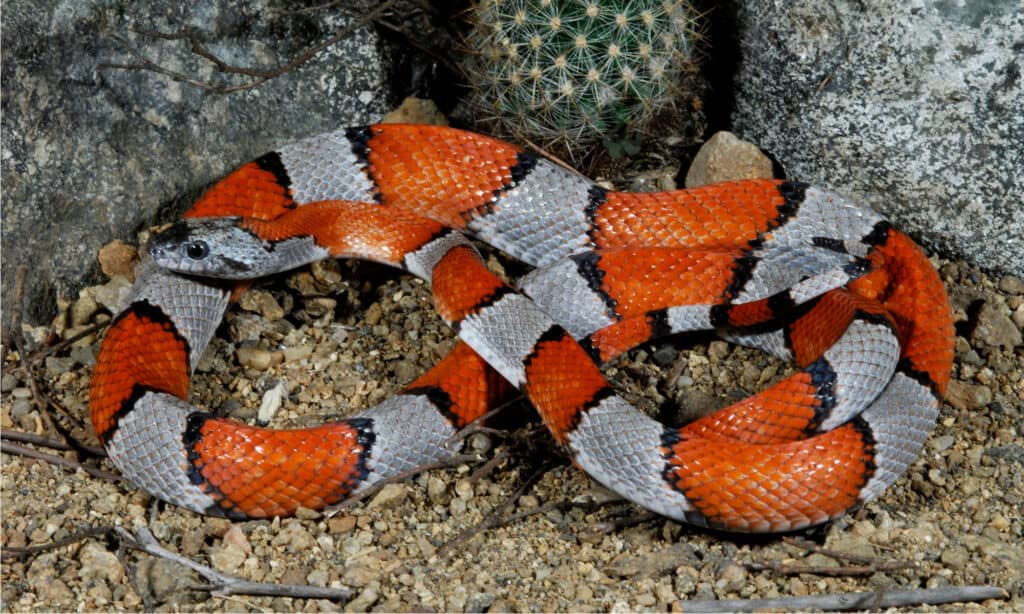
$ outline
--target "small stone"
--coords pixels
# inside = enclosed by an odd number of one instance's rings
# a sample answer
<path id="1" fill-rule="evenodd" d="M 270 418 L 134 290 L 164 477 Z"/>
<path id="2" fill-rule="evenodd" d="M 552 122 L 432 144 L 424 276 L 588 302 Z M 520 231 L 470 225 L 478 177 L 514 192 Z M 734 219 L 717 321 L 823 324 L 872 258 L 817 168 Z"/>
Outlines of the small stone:
<path id="1" fill-rule="evenodd" d="M 375 589 L 371 587 L 367 587 L 362 591 L 352 600 L 345 604 L 344 612 L 367 612 L 373 604 L 379 599 L 379 592 Z"/>
<path id="2" fill-rule="evenodd" d="M 284 361 L 282 352 L 274 352 L 254 347 L 241 347 L 236 350 L 236 356 L 240 365 L 263 371 Z"/>
<path id="3" fill-rule="evenodd" d="M 697 564 L 699 561 L 692 546 L 684 542 L 676 542 L 670 546 L 645 555 L 632 555 L 626 554 L 616 557 L 605 571 L 609 575 L 625 577 L 656 577 L 684 563 Z M 682 594 L 678 586 L 675 592 Z"/>
<path id="4" fill-rule="evenodd" d="M 480 433 L 474 433 L 468 438 L 467 447 L 471 452 L 478 454 L 485 454 L 491 450 L 493 443 L 490 436 L 486 433 L 478 432 Z"/>
<path id="5" fill-rule="evenodd" d="M 272 321 L 282 319 L 286 313 L 271 293 L 264 290 L 249 290 L 242 295 L 239 300 L 239 306 L 244 310 L 256 313 Z"/>
<path id="6" fill-rule="evenodd" d="M 711 342 L 708 347 L 708 354 L 711 359 L 720 361 L 726 358 L 729 353 L 729 344 L 726 342 L 717 340 Z"/>
<path id="7" fill-rule="evenodd" d="M 349 533 L 356 527 L 357 518 L 355 516 L 347 515 L 341 515 L 331 518 L 327 521 L 328 531 L 332 534 Z"/>
<path id="8" fill-rule="evenodd" d="M 942 563 L 955 570 L 961 569 L 965 566 L 969 559 L 969 553 L 962 547 L 957 546 L 943 550 L 940 559 Z"/>
<path id="9" fill-rule="evenodd" d="M 1008 294 L 1019 295 L 1024 294 L 1024 281 L 1019 277 L 1012 275 L 1005 275 L 999 280 L 998 285 L 999 290 Z"/>
<path id="10" fill-rule="evenodd" d="M 948 435 L 944 435 L 929 441 L 929 446 L 936 451 L 941 452 L 950 448 L 955 442 L 955 437 Z"/>
<path id="11" fill-rule="evenodd" d="M 372 499 L 367 506 L 368 509 L 385 509 L 395 507 L 401 504 L 406 498 L 408 494 L 408 488 L 403 484 L 393 484 L 386 484 Z"/>
<path id="12" fill-rule="evenodd" d="M 773 173 L 771 160 L 761 152 L 759 148 L 751 143 L 741 140 L 729 131 L 718 131 L 700 149 L 694 159 L 686 175 L 685 184 L 687 189 L 724 181 L 761 178 L 771 178 Z"/>
<path id="13" fill-rule="evenodd" d="M 295 510 L 295 517 L 301 520 L 318 520 L 322 517 L 322 513 L 320 511 L 301 506 Z"/>
<path id="14" fill-rule="evenodd" d="M 219 571 L 226 573 L 234 573 L 241 568 L 242 565 L 249 556 L 244 547 L 236 544 L 224 543 L 221 546 L 212 548 L 209 555 L 210 562 L 213 567 Z"/>
<path id="15" fill-rule="evenodd" d="M 88 541 L 82 548 L 78 556 L 81 566 L 78 574 L 82 579 L 95 578 L 103 579 L 115 584 L 121 581 L 124 576 L 124 569 L 116 554 L 108 551 L 97 543 Z"/>
<path id="16" fill-rule="evenodd" d="M 996 301 L 987 300 L 981 308 L 977 317 L 977 324 L 972 335 L 972 340 L 975 345 L 979 344 L 991 347 L 998 347 L 1005 350 L 1012 350 L 1014 346 L 1021 345 L 1023 340 L 1021 330 L 1009 316 L 1007 308 Z"/>
<path id="17" fill-rule="evenodd" d="M 126 302 L 132 286 L 132 277 L 121 276 L 119 275 L 111 278 L 106 284 L 96 287 L 93 292 L 93 296 L 97 303 L 112 313 L 116 313 Z"/>
<path id="18" fill-rule="evenodd" d="M 659 367 L 668 367 L 674 362 L 678 354 L 678 349 L 668 345 L 657 348 L 652 354 L 652 359 Z"/>
<path id="19" fill-rule="evenodd" d="M 381 123 L 409 123 L 448 126 L 448 120 L 438 108 L 433 100 L 414 97 L 410 96 L 405 98 L 397 108 L 384 115 Z"/>
<path id="20" fill-rule="evenodd" d="M 519 498 L 518 503 L 519 509 L 528 510 L 539 508 L 540 504 L 539 499 L 534 495 L 524 495 Z"/>
<path id="21" fill-rule="evenodd" d="M 992 391 L 989 387 L 967 383 L 960 380 L 955 379 L 950 382 L 946 396 L 946 402 L 956 409 L 961 410 L 982 408 L 992 401 Z"/>
<path id="22" fill-rule="evenodd" d="M 447 485 L 443 480 L 435 476 L 430 476 L 427 480 L 427 496 L 433 503 L 444 504 L 447 502 Z"/>
<path id="23" fill-rule="evenodd" d="M 83 291 L 80 294 L 79 298 L 72 303 L 68 312 L 70 325 L 68 330 L 90 324 L 93 316 L 100 307 L 91 294 Z"/>
<path id="24" fill-rule="evenodd" d="M 134 267 L 139 258 L 137 248 L 120 240 L 115 240 L 99 248 L 98 259 L 103 273 L 111 278 L 121 276 L 134 281 Z"/>

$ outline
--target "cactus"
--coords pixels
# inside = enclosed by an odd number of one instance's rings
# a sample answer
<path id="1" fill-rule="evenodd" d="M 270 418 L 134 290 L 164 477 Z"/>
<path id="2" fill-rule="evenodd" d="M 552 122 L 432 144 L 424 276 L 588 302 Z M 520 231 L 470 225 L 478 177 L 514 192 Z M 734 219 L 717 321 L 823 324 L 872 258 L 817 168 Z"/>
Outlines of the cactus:
<path id="1" fill-rule="evenodd" d="M 643 128 L 656 113 L 671 105 L 683 72 L 694 65 L 693 45 L 699 37 L 695 12 L 689 3 L 675 0 L 480 0 L 468 13 L 473 27 L 468 39 L 470 49 L 465 66 L 472 92 L 467 102 L 475 118 L 496 131 L 513 137 L 538 141 L 545 145 L 589 145 L 602 138 L 621 139 Z"/>

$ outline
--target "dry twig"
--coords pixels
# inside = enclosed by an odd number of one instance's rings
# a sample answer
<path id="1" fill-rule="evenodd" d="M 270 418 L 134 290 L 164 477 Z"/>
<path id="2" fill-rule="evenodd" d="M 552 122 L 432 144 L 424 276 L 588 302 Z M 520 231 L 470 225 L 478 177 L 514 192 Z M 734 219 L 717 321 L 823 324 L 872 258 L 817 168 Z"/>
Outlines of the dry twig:
<path id="1" fill-rule="evenodd" d="M 93 477 L 111 482 L 121 482 L 123 477 L 80 462 L 66 459 L 62 457 L 45 453 L 5 440 L 0 443 L 0 449 L 3 453 L 14 454 L 46 462 L 70 471 L 82 470 Z"/>
<path id="2" fill-rule="evenodd" d="M 865 565 L 849 566 L 828 566 L 787 564 L 780 561 L 771 561 L 763 563 L 757 562 L 742 563 L 750 571 L 763 571 L 768 570 L 785 575 L 792 575 L 807 574 L 837 577 L 862 576 L 871 575 L 877 572 L 901 570 L 916 567 L 915 563 L 907 561 L 886 561 L 878 560 Z"/>
<path id="3" fill-rule="evenodd" d="M 351 595 L 349 590 L 296 584 L 279 584 L 248 581 L 220 572 L 163 548 L 148 529 L 141 527 L 136 528 L 134 535 L 122 527 L 116 527 L 116 533 L 126 546 L 182 565 L 196 572 L 205 578 L 209 584 L 192 587 L 198 590 L 205 590 L 216 596 L 237 595 L 253 595 L 276 596 L 309 599 L 325 599 L 344 603 Z"/>
<path id="4" fill-rule="evenodd" d="M 731 612 L 794 610 L 879 610 L 885 608 L 972 602 L 994 599 L 1008 599 L 1008 593 L 1001 588 L 992 586 L 952 586 L 933 589 L 899 589 L 852 593 L 831 594 L 802 597 L 790 597 L 771 599 L 697 600 L 676 602 L 681 612 Z"/>
<path id="5" fill-rule="evenodd" d="M 70 545 L 91 537 L 97 537 L 109 534 L 113 530 L 113 526 L 100 526 L 87 528 L 66 538 L 58 540 L 45 544 L 23 547 L 7 546 L 0 552 L 4 560 L 23 560 L 32 555 L 56 549 L 65 546 Z"/>
<path id="6" fill-rule="evenodd" d="M 300 67 L 325 50 L 351 35 L 355 31 L 371 23 L 393 7 L 399 0 L 386 0 L 367 13 L 327 39 L 313 46 L 286 63 L 271 69 L 260 69 L 233 65 L 223 60 L 207 48 L 190 28 L 168 33 L 150 30 L 132 30 L 139 34 L 152 38 L 170 41 L 181 41 L 187 43 L 192 53 L 210 62 L 218 72 L 227 75 L 243 75 L 253 79 L 241 83 L 231 84 L 203 82 L 181 72 L 169 69 L 148 59 L 124 38 L 119 36 L 114 37 L 134 59 L 135 63 L 99 63 L 96 69 L 140 70 L 154 72 L 168 77 L 175 81 L 188 84 L 213 93 L 224 94 L 255 88 L 272 79 Z"/>

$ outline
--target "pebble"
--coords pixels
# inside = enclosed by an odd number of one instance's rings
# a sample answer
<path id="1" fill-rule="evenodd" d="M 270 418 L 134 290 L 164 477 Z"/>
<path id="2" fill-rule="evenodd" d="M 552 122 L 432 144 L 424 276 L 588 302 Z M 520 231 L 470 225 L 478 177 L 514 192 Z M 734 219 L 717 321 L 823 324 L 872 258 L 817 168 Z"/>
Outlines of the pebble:
<path id="1" fill-rule="evenodd" d="M 121 276 L 130 280 L 134 280 L 134 267 L 139 258 L 137 248 L 120 240 L 115 240 L 99 248 L 98 259 L 103 273 L 109 277 Z"/>
<path id="2" fill-rule="evenodd" d="M 279 364 L 284 361 L 284 356 L 282 352 L 271 351 L 254 347 L 241 347 L 236 350 L 236 357 L 240 365 L 262 371 Z"/>
<path id="3" fill-rule="evenodd" d="M 246 311 L 257 313 L 267 319 L 273 321 L 278 320 L 284 317 L 285 313 L 283 309 L 276 299 L 271 293 L 264 290 L 254 290 L 246 291 L 239 299 L 239 306 Z"/>
<path id="4" fill-rule="evenodd" d="M 991 388 L 987 386 L 967 383 L 960 380 L 955 379 L 950 381 L 947 391 L 945 401 L 958 410 L 976 409 L 984 407 L 993 400 Z"/>
<path id="5" fill-rule="evenodd" d="M 1015 346 L 1022 344 L 1022 334 L 1021 330 L 1008 315 L 1008 309 L 994 300 L 986 300 L 977 317 L 977 324 L 972 335 L 972 341 L 975 345 L 979 344 L 990 347 L 997 347 L 1009 351 Z"/>
<path id="6" fill-rule="evenodd" d="M 348 533 L 355 529 L 357 522 L 357 518 L 354 516 L 345 514 L 333 517 L 327 521 L 329 533 L 333 534 Z"/>
<path id="7" fill-rule="evenodd" d="M 395 507 L 402 503 L 408 495 L 408 486 L 404 484 L 392 483 L 384 486 L 370 501 L 367 505 L 367 509 L 385 509 Z"/>
<path id="8" fill-rule="evenodd" d="M 696 555 L 694 548 L 686 542 L 677 542 L 668 547 L 660 549 L 648 554 L 640 555 L 623 554 L 615 558 L 605 571 L 609 575 L 624 577 L 654 577 L 684 564 L 698 564 L 699 560 Z"/>
<path id="9" fill-rule="evenodd" d="M 1019 277 L 1012 275 L 1005 275 L 999 280 L 998 285 L 999 290 L 1008 294 L 1019 295 L 1024 294 L 1024 281 Z"/>
<path id="10" fill-rule="evenodd" d="M 712 135 L 699 150 L 686 174 L 685 185 L 688 189 L 724 181 L 773 177 L 772 161 L 755 145 L 739 139 L 732 132 L 720 131 Z"/>
<path id="11" fill-rule="evenodd" d="M 97 578 L 106 580 L 112 583 L 118 583 L 124 576 L 124 568 L 116 554 L 107 550 L 97 542 L 89 541 L 80 550 L 78 556 L 81 566 L 78 575 L 82 578 Z"/>

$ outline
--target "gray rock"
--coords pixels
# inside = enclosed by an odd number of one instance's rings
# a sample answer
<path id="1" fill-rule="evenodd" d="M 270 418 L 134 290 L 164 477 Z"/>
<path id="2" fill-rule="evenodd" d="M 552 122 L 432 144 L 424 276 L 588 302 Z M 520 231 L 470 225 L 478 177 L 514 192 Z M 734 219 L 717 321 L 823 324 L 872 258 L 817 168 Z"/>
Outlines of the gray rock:
<path id="1" fill-rule="evenodd" d="M 773 153 L 792 178 L 830 187 L 876 208 L 929 247 L 969 259 L 985 268 L 1024 275 L 1024 226 L 1020 220 L 1024 197 L 1024 91 L 1021 81 L 1024 16 L 1019 0 L 991 0 L 986 2 L 845 0 L 825 4 L 811 0 L 746 1 L 737 2 L 736 27 L 741 60 L 735 79 L 734 132 Z"/>
<path id="2" fill-rule="evenodd" d="M 184 42 L 153 40 L 131 29 L 170 31 L 192 27 L 213 53 L 234 64 L 259 67 L 278 67 L 344 27 L 353 18 L 340 11 L 321 11 L 308 14 L 269 10 L 261 0 L 204 0 L 196 3 L 99 1 L 65 3 L 16 0 L 4 4 L 3 120 L 2 141 L 3 224 L 2 293 L 5 306 L 13 296 L 14 269 L 23 264 L 31 267 L 25 297 L 28 321 L 40 322 L 53 317 L 55 295 L 74 296 L 81 284 L 98 280 L 97 250 L 115 237 L 133 242 L 137 231 L 156 220 L 158 209 L 166 209 L 165 219 L 176 216 L 208 185 L 234 167 L 285 142 L 337 128 L 378 120 L 390 103 L 385 84 L 388 56 L 372 29 L 363 27 L 298 68 L 255 88 L 219 96 L 148 71 L 99 68 L 100 63 L 137 63 L 125 49 L 134 47 L 153 62 L 204 81 L 226 79 L 236 84 L 249 78 L 217 74 L 210 63 L 194 56 Z"/>

